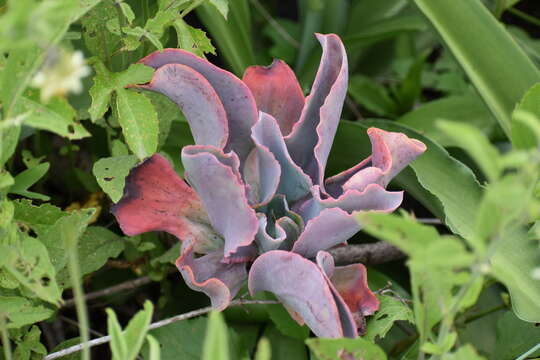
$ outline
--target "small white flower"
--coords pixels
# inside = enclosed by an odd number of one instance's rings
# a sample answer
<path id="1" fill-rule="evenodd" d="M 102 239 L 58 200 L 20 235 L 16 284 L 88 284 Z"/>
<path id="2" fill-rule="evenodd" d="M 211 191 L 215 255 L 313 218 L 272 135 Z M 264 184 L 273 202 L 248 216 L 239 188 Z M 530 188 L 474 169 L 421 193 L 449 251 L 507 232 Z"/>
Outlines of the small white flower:
<path id="1" fill-rule="evenodd" d="M 53 59 L 49 58 L 45 63 L 43 67 L 34 77 L 31 86 L 41 89 L 41 100 L 45 102 L 55 95 L 64 95 L 68 93 L 80 93 L 82 90 L 82 84 L 81 79 L 90 74 L 90 69 L 85 63 L 83 55 L 81 51 L 77 51 L 70 53 L 61 50 L 60 53 L 56 53 Z"/>

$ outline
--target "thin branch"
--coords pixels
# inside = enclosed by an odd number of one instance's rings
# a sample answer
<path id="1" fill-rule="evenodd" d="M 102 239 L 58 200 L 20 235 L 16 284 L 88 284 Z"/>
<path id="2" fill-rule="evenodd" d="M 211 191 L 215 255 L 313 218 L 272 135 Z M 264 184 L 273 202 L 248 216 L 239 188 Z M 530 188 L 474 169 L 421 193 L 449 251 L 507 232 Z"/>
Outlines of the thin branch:
<path id="1" fill-rule="evenodd" d="M 83 347 L 89 348 L 109 342 L 111 339 L 110 335 L 94 339 L 87 342 L 76 345 L 70 347 L 53 353 L 46 356 L 43 360 L 50 360 L 59 358 L 81 351 Z M 185 320 L 205 314 L 213 310 L 211 306 L 196 310 L 156 322 L 151 324 L 148 329 L 151 330 L 155 329 L 180 321 Z M 248 305 L 258 305 L 279 304 L 279 302 L 271 300 L 245 300 L 240 299 L 231 301 L 228 307 Z"/>
<path id="2" fill-rule="evenodd" d="M 101 290 L 85 294 L 84 299 L 87 301 L 101 297 L 111 295 L 122 291 L 134 289 L 152 282 L 152 280 L 147 276 L 127 281 Z M 64 308 L 73 306 L 75 303 L 75 299 L 72 298 L 65 301 L 63 305 Z"/>
<path id="3" fill-rule="evenodd" d="M 424 224 L 429 224 L 440 225 L 444 223 L 440 220 L 441 219 L 436 218 L 416 218 L 417 221 Z"/>
<path id="4" fill-rule="evenodd" d="M 384 263 L 405 258 L 406 256 L 403 252 L 393 245 L 387 242 L 379 241 L 381 242 L 345 246 L 332 249 L 328 252 L 333 256 L 336 263 L 341 265 L 357 263 L 361 263 L 367 265 L 375 265 Z"/>

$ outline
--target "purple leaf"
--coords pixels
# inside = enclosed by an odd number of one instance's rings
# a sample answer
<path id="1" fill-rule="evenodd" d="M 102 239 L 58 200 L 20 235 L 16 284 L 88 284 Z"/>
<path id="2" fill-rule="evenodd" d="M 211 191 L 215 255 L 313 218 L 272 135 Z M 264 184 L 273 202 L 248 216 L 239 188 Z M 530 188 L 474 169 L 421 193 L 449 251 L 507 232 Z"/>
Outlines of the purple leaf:
<path id="1" fill-rule="evenodd" d="M 248 197 L 250 205 L 257 206 L 269 202 L 276 193 L 279 183 L 281 171 L 280 165 L 268 148 L 261 146 L 257 146 L 252 151 L 246 160 L 243 170 L 244 180 L 246 184 Z"/>
<path id="2" fill-rule="evenodd" d="M 300 119 L 295 125 L 291 133 L 286 139 L 287 146 L 293 159 L 311 178 L 314 184 L 324 186 L 323 182 L 325 165 L 330 151 L 340 118 L 343 104 L 346 95 L 348 79 L 348 67 L 345 49 L 339 37 L 334 34 L 325 35 L 317 34 L 317 37 L 323 48 L 322 58 L 319 67 L 311 92 L 306 100 L 306 105 L 303 110 Z"/>
<path id="3" fill-rule="evenodd" d="M 188 66 L 202 75 L 212 86 L 220 98 L 227 115 L 229 132 L 228 144 L 224 147 L 225 152 L 234 151 L 242 162 L 246 159 L 253 146 L 250 136 L 253 124 L 257 121 L 258 115 L 256 104 L 254 99 L 248 87 L 238 78 L 231 73 L 216 66 L 204 59 L 198 57 L 186 51 L 178 49 L 165 49 L 163 52 L 157 51 L 138 61 L 156 69 L 167 64 L 182 64 Z"/>
<path id="4" fill-rule="evenodd" d="M 208 214 L 210 222 L 215 230 L 225 238 L 224 255 L 226 259 L 232 254 L 236 252 L 238 248 L 250 245 L 253 241 L 258 230 L 258 222 L 254 210 L 249 206 L 245 192 L 244 185 L 238 173 L 238 159 L 234 153 L 224 154 L 218 149 L 207 146 L 185 146 L 182 151 L 182 159 L 186 172 L 186 177 L 201 199 Z"/>
<path id="5" fill-rule="evenodd" d="M 252 130 L 252 137 L 258 149 L 264 149 L 271 152 L 281 167 L 281 176 L 277 192 L 278 193 L 286 196 L 287 201 L 293 202 L 302 198 L 307 195 L 312 184 L 310 179 L 302 170 L 291 158 L 288 151 L 276 121 L 272 116 L 261 111 L 258 122 L 254 126 Z"/>
<path id="6" fill-rule="evenodd" d="M 203 145 L 211 145 L 220 148 L 224 148 L 228 139 L 229 132 L 226 113 L 219 97 L 210 83 L 199 73 L 188 66 L 177 64 L 168 64 L 157 69 L 151 82 L 139 87 L 161 93 L 168 97 L 179 106 L 188 121 L 196 144 Z"/>
<path id="7" fill-rule="evenodd" d="M 224 310 L 239 290 L 247 277 L 246 264 L 244 263 L 226 264 L 222 262 L 223 254 L 221 250 L 216 251 L 201 257 L 195 258 L 193 254 L 193 248 L 189 246 L 184 249 L 182 254 L 175 263 L 181 273 L 187 285 L 194 290 L 203 292 L 210 297 L 212 305 L 216 310 Z"/>
<path id="8" fill-rule="evenodd" d="M 323 209 L 337 207 L 349 213 L 356 211 L 366 211 L 370 210 L 386 212 L 391 212 L 398 208 L 402 201 L 403 195 L 403 191 L 391 192 L 376 184 L 370 184 L 362 191 L 350 189 L 337 198 L 328 197 L 323 199 L 319 188 L 317 185 L 312 188 L 312 197 L 299 207 L 298 212 L 306 222 L 319 215 Z"/>
<path id="9" fill-rule="evenodd" d="M 199 196 L 176 174 L 167 160 L 159 154 L 155 154 L 133 169 L 126 180 L 123 198 L 116 204 L 111 209 L 124 233 L 131 236 L 150 231 L 165 231 L 171 233 L 181 240 L 193 243 L 197 251 L 204 252 L 223 245 L 223 240 L 212 228 Z"/>
<path id="10" fill-rule="evenodd" d="M 325 250 L 346 241 L 360 230 L 360 225 L 354 216 L 338 208 L 325 209 L 316 217 L 310 220 L 306 225 L 305 229 L 301 234 L 293 246 L 292 251 L 301 255 L 307 258 L 313 258 L 321 250 Z"/>
<path id="11" fill-rule="evenodd" d="M 344 333 L 339 314 L 332 292 L 328 285 L 324 275 L 317 265 L 297 254 L 279 250 L 275 250 L 264 253 L 256 259 L 251 268 L 248 278 L 248 285 L 251 295 L 261 291 L 270 291 L 289 309 L 297 313 L 318 337 L 336 338 L 343 337 Z"/>
<path id="12" fill-rule="evenodd" d="M 259 110 L 271 115 L 277 120 L 282 134 L 288 136 L 294 124 L 299 118 L 305 103 L 304 95 L 296 77 L 294 73 L 286 63 L 280 60 L 274 60 L 270 66 L 252 66 L 247 68 L 242 79 L 250 89 L 256 101 Z"/>

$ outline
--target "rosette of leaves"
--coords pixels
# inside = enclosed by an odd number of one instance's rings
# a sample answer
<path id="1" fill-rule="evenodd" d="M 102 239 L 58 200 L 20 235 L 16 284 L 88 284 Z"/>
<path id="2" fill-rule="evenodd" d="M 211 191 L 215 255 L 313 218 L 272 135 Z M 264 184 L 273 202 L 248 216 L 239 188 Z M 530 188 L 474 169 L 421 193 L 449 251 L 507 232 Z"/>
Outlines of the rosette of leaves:
<path id="1" fill-rule="evenodd" d="M 123 231 L 129 236 L 157 230 L 169 232 L 182 241 L 181 253 L 176 264 L 189 287 L 208 294 L 215 309 L 225 309 L 247 279 L 251 295 L 263 290 L 274 293 L 299 323 L 306 323 L 318 337 L 356 337 L 364 316 L 373 314 L 380 304 L 367 285 L 366 268 L 361 264 L 336 267 L 327 249 L 344 243 L 362 228 L 354 213 L 362 211 L 391 212 L 401 204 L 403 194 L 384 189 L 390 180 L 425 149 L 425 145 L 400 133 L 393 133 L 374 128 L 368 130 L 372 146 L 372 155 L 351 169 L 324 180 L 325 167 L 339 120 L 347 89 L 348 69 L 345 48 L 337 35 L 316 35 L 324 51 L 310 95 L 305 98 L 292 70 L 283 61 L 275 61 L 268 67 L 253 66 L 247 69 L 242 80 L 202 59 L 182 50 L 168 49 L 150 54 L 139 62 L 156 69 L 152 81 L 137 87 L 165 94 L 179 106 L 189 123 L 196 144 L 184 147 L 181 155 L 187 182 L 179 177 L 165 158 L 156 154 L 133 169 L 127 178 L 123 197 L 112 209 Z"/>

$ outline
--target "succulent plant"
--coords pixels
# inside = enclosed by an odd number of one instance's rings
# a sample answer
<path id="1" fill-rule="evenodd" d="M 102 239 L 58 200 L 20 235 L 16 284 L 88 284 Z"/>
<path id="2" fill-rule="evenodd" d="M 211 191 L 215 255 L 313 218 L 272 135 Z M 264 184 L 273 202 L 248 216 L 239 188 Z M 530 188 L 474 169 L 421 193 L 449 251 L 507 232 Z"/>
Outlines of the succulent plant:
<path id="1" fill-rule="evenodd" d="M 325 167 L 338 124 L 347 89 L 348 69 L 345 48 L 337 35 L 316 35 L 324 51 L 310 95 L 305 98 L 293 72 L 284 62 L 277 60 L 267 67 L 254 66 L 247 69 L 242 80 L 187 51 L 171 49 L 153 53 L 139 61 L 156 69 L 152 81 L 137 87 L 164 94 L 178 105 L 189 123 L 196 145 L 183 147 L 181 156 L 187 183 L 178 176 L 165 158 L 157 153 L 133 169 L 127 178 L 123 197 L 112 209 L 123 231 L 129 235 L 158 230 L 169 232 L 182 241 L 181 253 L 176 264 L 189 287 L 207 294 L 215 308 L 224 309 L 247 281 L 251 295 L 261 291 L 273 292 L 298 323 L 306 323 L 318 337 L 356 337 L 364 316 L 372 314 L 378 309 L 379 301 L 368 287 L 366 270 L 362 263 L 338 267 L 326 250 L 344 243 L 362 228 L 354 213 L 361 211 L 393 211 L 401 204 L 403 193 L 385 190 L 390 180 L 425 149 L 425 144 L 401 134 L 370 128 L 368 132 L 372 146 L 372 155 L 349 170 L 324 180 Z"/>

